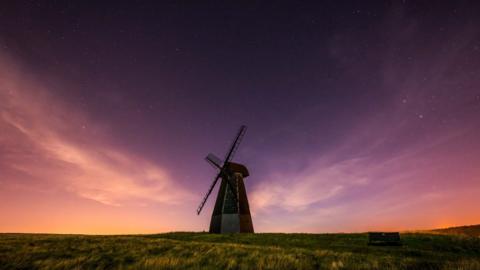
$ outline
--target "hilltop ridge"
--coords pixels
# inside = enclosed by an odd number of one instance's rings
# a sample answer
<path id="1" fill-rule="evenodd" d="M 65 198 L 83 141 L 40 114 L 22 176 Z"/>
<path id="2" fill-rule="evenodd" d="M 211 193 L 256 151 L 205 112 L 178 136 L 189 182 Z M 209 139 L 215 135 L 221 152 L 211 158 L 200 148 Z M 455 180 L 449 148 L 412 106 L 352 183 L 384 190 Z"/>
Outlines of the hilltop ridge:
<path id="1" fill-rule="evenodd" d="M 476 224 L 478 225 L 472 225 L 460 226 L 444 228 L 429 230 L 430 231 L 436 233 L 444 234 L 463 235 L 475 237 L 480 237 L 480 224 Z"/>

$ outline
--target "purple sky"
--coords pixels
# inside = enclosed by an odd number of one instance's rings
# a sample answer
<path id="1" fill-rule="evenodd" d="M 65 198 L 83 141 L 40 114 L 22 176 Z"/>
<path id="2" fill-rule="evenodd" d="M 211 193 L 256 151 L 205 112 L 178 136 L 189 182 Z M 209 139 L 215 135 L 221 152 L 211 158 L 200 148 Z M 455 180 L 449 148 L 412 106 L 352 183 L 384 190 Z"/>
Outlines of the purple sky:
<path id="1" fill-rule="evenodd" d="M 248 166 L 251 175 L 246 182 L 255 231 L 314 232 L 361 231 L 376 229 L 417 229 L 479 223 L 480 177 L 480 5 L 475 2 L 386 1 L 353 3 L 333 1 L 312 4 L 298 3 L 287 5 L 266 2 L 190 4 L 178 1 L 109 3 L 30 1 L 14 1 L 0 4 L 0 198 L 0 231 L 99 233 L 136 233 L 181 230 L 203 230 L 207 229 L 214 197 L 210 199 L 200 217 L 194 212 L 216 172 L 202 159 L 210 152 L 223 156 L 241 123 L 250 127 L 234 160 Z"/>

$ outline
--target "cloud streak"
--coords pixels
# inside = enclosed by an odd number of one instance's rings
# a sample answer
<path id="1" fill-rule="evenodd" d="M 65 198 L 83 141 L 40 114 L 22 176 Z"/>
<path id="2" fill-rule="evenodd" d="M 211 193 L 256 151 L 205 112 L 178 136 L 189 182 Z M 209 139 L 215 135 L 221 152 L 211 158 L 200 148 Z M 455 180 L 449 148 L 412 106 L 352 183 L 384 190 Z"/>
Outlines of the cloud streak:
<path id="1" fill-rule="evenodd" d="M 461 196 L 479 188 L 478 179 L 480 172 L 473 163 L 480 161 L 477 141 L 473 139 L 480 135 L 478 101 L 479 77 L 469 76 L 476 68 L 477 62 L 464 60 L 472 54 L 479 31 L 466 24 L 462 31 L 457 31 L 459 26 L 447 28 L 443 34 L 452 36 L 454 45 L 440 42 L 443 37 L 435 36 L 426 41 L 424 35 L 425 31 L 418 22 L 404 16 L 397 9 L 394 14 L 387 15 L 388 24 L 377 26 L 375 33 L 383 33 L 382 41 L 386 43 L 369 61 L 372 68 L 366 69 L 364 61 L 355 61 L 350 56 L 357 55 L 359 49 L 343 39 L 370 35 L 366 32 L 337 34 L 331 41 L 331 54 L 339 66 L 345 66 L 346 76 L 359 83 L 355 87 L 362 91 L 362 78 L 378 76 L 379 85 L 367 90 L 387 101 L 374 108 L 364 109 L 365 113 L 355 118 L 347 133 L 329 142 L 333 147 L 324 147 L 321 152 L 289 158 L 305 166 L 281 167 L 266 173 L 264 182 L 255 186 L 252 195 L 252 207 L 264 230 L 277 230 L 279 222 L 270 222 L 278 216 L 288 215 L 280 230 L 291 231 L 358 231 L 379 228 L 391 229 L 459 225 L 473 220 L 467 210 L 480 201 L 471 196 Z M 469 205 L 459 212 L 458 205 Z M 274 162 L 281 163 L 282 158 L 277 158 Z M 457 198 L 455 203 L 451 203 L 452 198 Z M 321 130 L 316 136 L 321 138 Z"/>
<path id="2" fill-rule="evenodd" d="M 175 204 L 192 199 L 191 193 L 186 189 L 176 184 L 171 175 L 163 168 L 132 153 L 128 152 L 113 144 L 112 136 L 90 117 L 70 104 L 64 102 L 53 95 L 51 91 L 38 80 L 30 77 L 15 64 L 2 54 L 0 65 L 0 96 L 1 100 L 0 123 L 2 150 L 0 156 L 2 163 L 2 182 L 7 185 L 23 186 L 42 190 L 49 189 L 63 189 L 79 196 L 109 205 L 161 203 L 168 204 Z"/>

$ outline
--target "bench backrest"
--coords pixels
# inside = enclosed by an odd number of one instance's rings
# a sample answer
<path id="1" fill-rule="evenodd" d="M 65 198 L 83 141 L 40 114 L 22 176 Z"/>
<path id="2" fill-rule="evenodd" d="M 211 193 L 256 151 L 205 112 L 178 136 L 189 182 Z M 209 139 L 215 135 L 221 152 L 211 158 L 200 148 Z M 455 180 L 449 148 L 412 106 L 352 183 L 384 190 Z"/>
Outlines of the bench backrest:
<path id="1" fill-rule="evenodd" d="M 400 236 L 398 232 L 370 232 L 368 233 L 369 239 L 369 244 L 391 244 L 396 245 L 400 244 Z"/>

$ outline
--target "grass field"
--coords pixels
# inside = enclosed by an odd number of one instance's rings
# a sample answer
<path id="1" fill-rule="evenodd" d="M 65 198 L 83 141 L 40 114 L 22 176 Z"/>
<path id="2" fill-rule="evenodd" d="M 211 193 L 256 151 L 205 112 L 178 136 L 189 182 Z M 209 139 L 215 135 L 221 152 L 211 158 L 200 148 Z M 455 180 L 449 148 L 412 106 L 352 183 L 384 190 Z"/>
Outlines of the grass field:
<path id="1" fill-rule="evenodd" d="M 154 235 L 102 236 L 29 234 L 0 234 L 0 269 L 480 269 L 480 238 L 454 235 L 425 234 L 415 233 L 402 235 L 403 246 L 395 247 L 367 246 L 367 234 L 254 234 L 214 235 L 203 233 L 169 233 Z"/>

